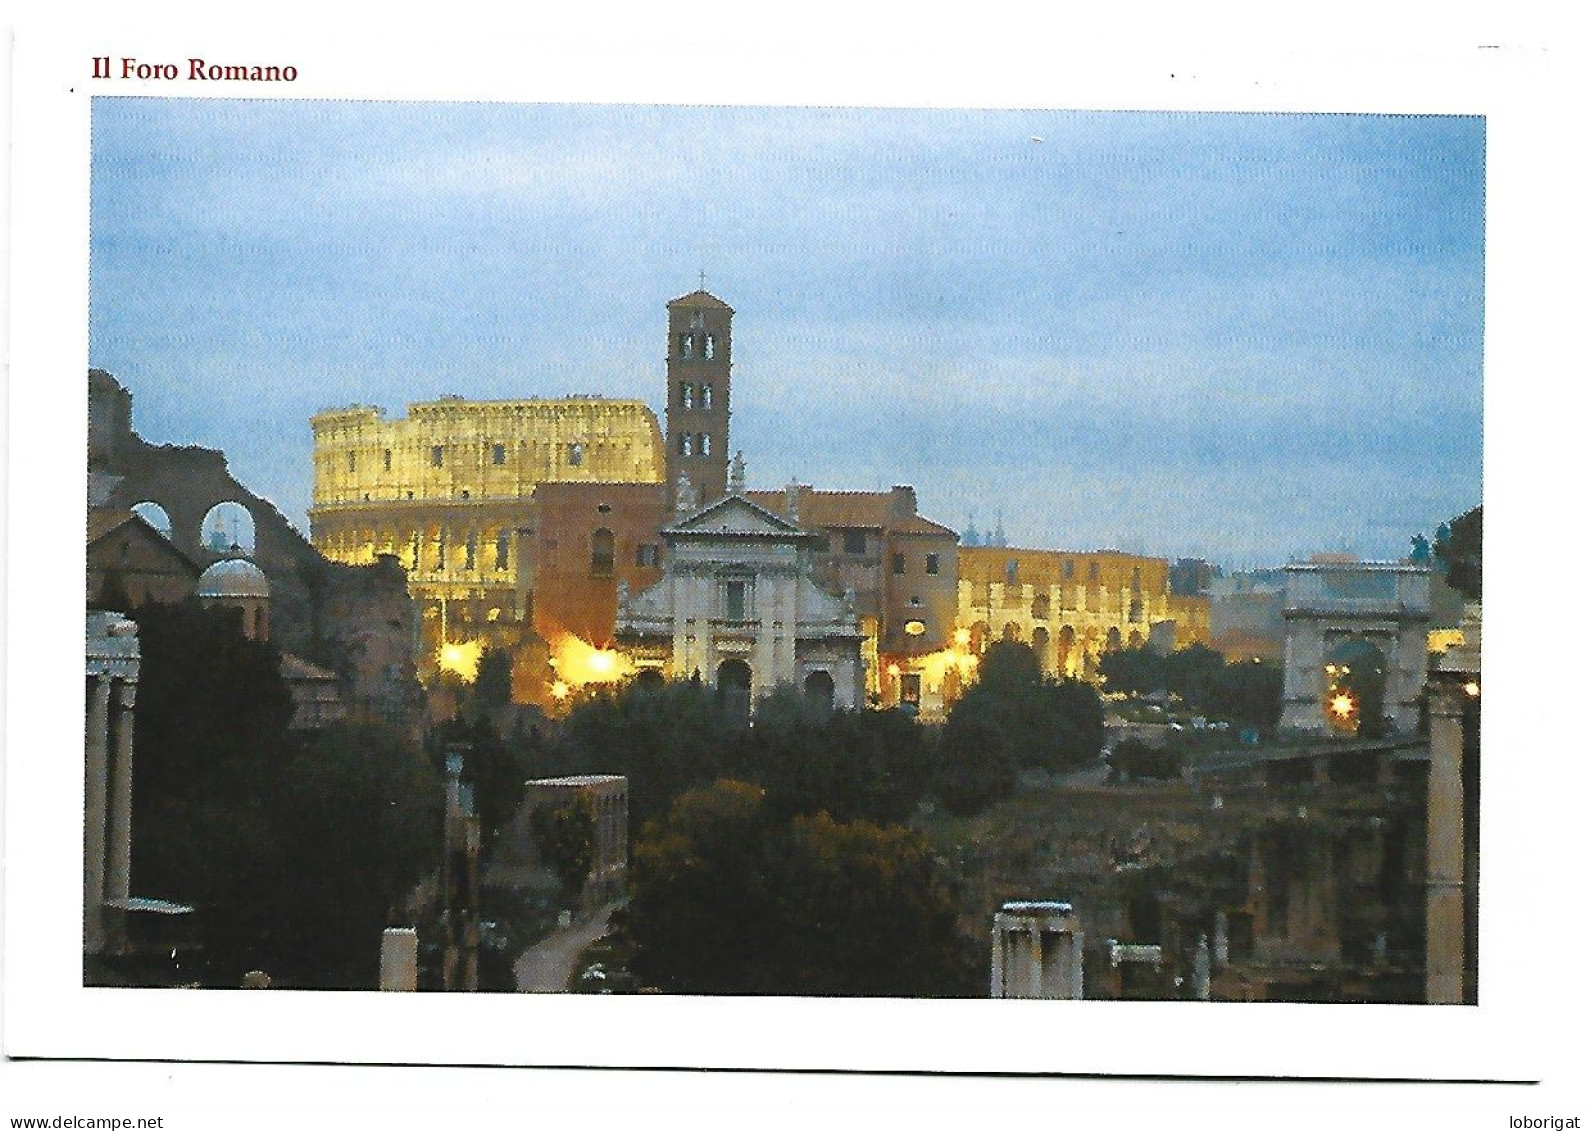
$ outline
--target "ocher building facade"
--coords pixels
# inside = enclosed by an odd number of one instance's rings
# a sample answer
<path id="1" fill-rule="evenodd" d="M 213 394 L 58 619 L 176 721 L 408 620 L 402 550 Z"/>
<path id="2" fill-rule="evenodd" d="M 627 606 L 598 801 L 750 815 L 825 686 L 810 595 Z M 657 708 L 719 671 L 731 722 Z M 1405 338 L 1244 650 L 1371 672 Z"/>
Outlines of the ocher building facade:
<path id="1" fill-rule="evenodd" d="M 1032 645 L 1046 674 L 1094 678 L 1098 659 L 1105 651 L 1146 644 L 1154 637 L 1179 646 L 1207 642 L 1207 597 L 1171 597 L 1168 560 L 1111 551 L 1076 552 L 995 547 L 962 547 L 959 552 L 959 622 L 970 634 L 969 646 L 976 654 L 994 640 L 1014 640 Z"/>

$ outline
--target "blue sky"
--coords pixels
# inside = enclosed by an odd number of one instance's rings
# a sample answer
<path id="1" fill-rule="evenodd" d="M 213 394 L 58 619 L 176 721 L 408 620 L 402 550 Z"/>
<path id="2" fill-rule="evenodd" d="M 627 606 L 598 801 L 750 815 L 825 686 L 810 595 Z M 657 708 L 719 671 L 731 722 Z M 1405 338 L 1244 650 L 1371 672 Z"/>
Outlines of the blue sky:
<path id="1" fill-rule="evenodd" d="M 1411 536 L 1481 501 L 1484 121 L 1465 117 L 690 108 L 97 98 L 94 103 L 90 358 L 133 389 L 136 427 L 147 439 L 224 448 L 238 477 L 305 528 L 311 481 L 310 414 L 354 401 L 402 408 L 450 392 L 481 399 L 595 393 L 663 401 L 664 302 L 695 288 L 698 275 L 736 309 L 733 446 L 745 450 L 753 486 L 799 480 L 851 490 L 915 483 L 923 512 L 958 528 L 1002 519 L 1013 544 L 1203 555 L 1230 564 L 1265 564 L 1327 548 L 1398 557 Z"/>

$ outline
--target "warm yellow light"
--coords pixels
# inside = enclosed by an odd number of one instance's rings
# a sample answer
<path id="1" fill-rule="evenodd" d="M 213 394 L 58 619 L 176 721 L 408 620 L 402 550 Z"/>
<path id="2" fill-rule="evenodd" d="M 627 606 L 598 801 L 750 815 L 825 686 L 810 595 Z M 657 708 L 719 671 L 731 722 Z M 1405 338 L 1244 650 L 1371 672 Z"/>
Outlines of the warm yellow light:
<path id="1" fill-rule="evenodd" d="M 1354 702 L 1351 696 L 1346 694 L 1338 694 L 1331 701 L 1331 709 L 1338 717 L 1345 718 L 1351 715 L 1354 709 Z"/>
<path id="2" fill-rule="evenodd" d="M 954 641 L 956 645 L 963 648 L 969 646 L 971 641 L 972 635 L 971 630 L 966 628 L 957 628 L 954 633 Z"/>
<path id="3" fill-rule="evenodd" d="M 440 669 L 456 674 L 468 682 L 473 682 L 476 677 L 482 650 L 481 644 L 476 640 L 460 643 L 445 643 L 438 649 L 437 664 Z"/>
<path id="4" fill-rule="evenodd" d="M 925 623 L 920 620 L 910 620 L 904 626 L 904 631 L 908 634 L 914 636 L 919 636 L 925 633 L 926 629 Z"/>
<path id="5" fill-rule="evenodd" d="M 897 677 L 901 674 L 901 670 L 898 664 L 892 663 L 888 665 L 887 672 L 892 677 Z"/>
<path id="6" fill-rule="evenodd" d="M 614 683 L 634 672 L 628 657 L 615 650 L 598 648 L 575 636 L 565 636 L 554 645 L 554 654 L 548 662 L 560 678 L 573 688 L 594 683 Z"/>
<path id="7" fill-rule="evenodd" d="M 551 687 L 551 693 L 554 698 L 559 701 L 565 700 L 568 696 L 570 692 L 570 688 L 568 684 L 561 680 L 556 680 Z"/>
<path id="8" fill-rule="evenodd" d="M 1470 681 L 1464 685 L 1464 690 L 1467 695 L 1471 697 L 1478 697 L 1480 694 L 1480 685 L 1474 681 Z"/>

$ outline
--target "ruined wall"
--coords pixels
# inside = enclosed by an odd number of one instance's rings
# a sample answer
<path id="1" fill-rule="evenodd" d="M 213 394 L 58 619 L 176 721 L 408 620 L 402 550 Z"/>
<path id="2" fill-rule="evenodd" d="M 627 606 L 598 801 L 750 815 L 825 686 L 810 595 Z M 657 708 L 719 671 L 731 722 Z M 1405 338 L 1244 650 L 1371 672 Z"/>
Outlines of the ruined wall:
<path id="1" fill-rule="evenodd" d="M 90 370 L 90 465 L 106 507 L 124 511 L 143 501 L 157 503 L 171 519 L 171 542 L 201 569 L 234 553 L 207 546 L 202 525 L 209 510 L 224 502 L 236 503 L 246 511 L 253 526 L 253 551 L 248 556 L 268 575 L 272 596 L 272 636 L 280 647 L 337 672 L 352 707 L 406 719 L 418 703 L 411 652 L 416 628 L 404 573 L 396 559 L 382 559 L 367 567 L 332 563 L 315 549 L 270 502 L 250 492 L 230 474 L 223 452 L 198 447 L 148 444 L 131 429 L 131 395 L 106 372 Z"/>

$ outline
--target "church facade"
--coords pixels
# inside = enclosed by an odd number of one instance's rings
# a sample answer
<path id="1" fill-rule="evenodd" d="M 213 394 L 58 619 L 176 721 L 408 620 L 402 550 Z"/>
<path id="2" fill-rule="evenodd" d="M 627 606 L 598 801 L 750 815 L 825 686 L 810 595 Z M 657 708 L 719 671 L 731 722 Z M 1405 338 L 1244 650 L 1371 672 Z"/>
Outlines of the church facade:
<path id="1" fill-rule="evenodd" d="M 797 688 L 826 711 L 865 707 L 865 674 L 861 656 L 862 633 L 852 592 L 842 597 L 823 591 L 812 577 L 812 551 L 821 538 L 746 498 L 739 470 L 728 483 L 728 494 L 701 508 L 683 483 L 676 492 L 680 501 L 676 520 L 660 533 L 667 546 L 662 580 L 638 594 L 620 593 L 616 639 L 639 671 L 667 678 L 698 678 L 716 687 L 733 711 L 747 718 L 754 702 L 781 685 Z"/>

